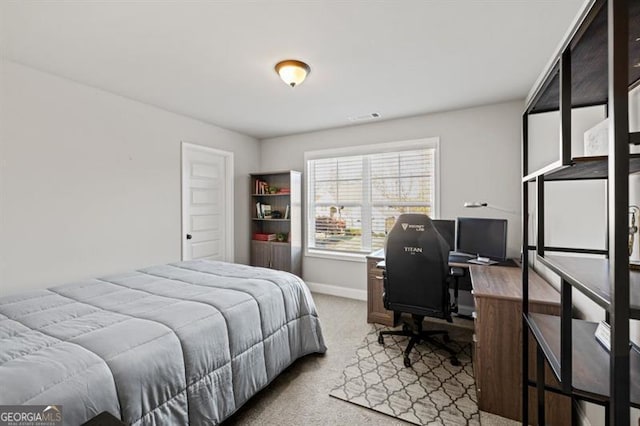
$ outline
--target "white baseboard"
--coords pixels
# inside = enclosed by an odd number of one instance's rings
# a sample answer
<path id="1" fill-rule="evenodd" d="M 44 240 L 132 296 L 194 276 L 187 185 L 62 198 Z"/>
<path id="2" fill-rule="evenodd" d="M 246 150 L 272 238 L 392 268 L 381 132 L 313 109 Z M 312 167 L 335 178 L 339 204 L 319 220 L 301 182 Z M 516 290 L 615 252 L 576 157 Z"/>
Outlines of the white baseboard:
<path id="1" fill-rule="evenodd" d="M 366 301 L 367 299 L 367 294 L 366 290 L 362 290 L 333 285 L 309 282 L 306 282 L 307 285 L 312 292 L 317 293 L 330 295 L 359 300 Z"/>

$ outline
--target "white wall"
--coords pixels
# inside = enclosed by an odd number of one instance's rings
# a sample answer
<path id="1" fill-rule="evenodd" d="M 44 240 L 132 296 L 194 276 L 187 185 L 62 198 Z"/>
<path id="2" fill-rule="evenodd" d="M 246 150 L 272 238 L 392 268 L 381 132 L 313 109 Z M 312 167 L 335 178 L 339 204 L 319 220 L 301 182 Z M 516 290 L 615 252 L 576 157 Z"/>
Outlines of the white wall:
<path id="1" fill-rule="evenodd" d="M 77 279 L 179 260 L 181 255 L 180 204 L 180 142 L 186 141 L 235 152 L 235 209 L 243 219 L 248 209 L 248 173 L 258 168 L 258 141 L 253 138 L 175 114 L 10 62 L 0 62 L 0 252 L 0 295 Z M 235 220 L 235 261 L 247 263 L 249 254 L 249 227 L 246 220 Z"/>
<path id="2" fill-rule="evenodd" d="M 529 144 L 528 157 L 529 171 L 537 170 L 555 161 L 558 161 L 560 157 L 559 142 L 560 138 L 560 117 L 558 111 L 552 112 L 530 115 L 528 124 L 529 130 L 529 140 L 533 142 Z M 584 132 L 603 120 L 606 116 L 604 105 L 577 109 L 572 110 L 571 130 L 572 148 L 572 156 L 575 157 L 584 155 Z"/>
<path id="3" fill-rule="evenodd" d="M 523 101 L 514 101 L 473 108 L 322 131 L 264 140 L 261 144 L 261 170 L 293 169 L 304 170 L 304 151 L 435 137 L 440 137 L 441 218 L 455 218 L 459 216 L 484 217 L 498 217 L 508 219 L 508 255 L 520 256 L 520 225 L 518 216 L 487 209 L 465 209 L 462 204 L 466 201 L 480 200 L 518 212 L 520 211 L 520 129 Z M 362 290 L 366 290 L 366 274 L 364 263 L 326 259 L 314 257 L 305 257 L 303 263 L 303 274 L 306 281 Z"/>

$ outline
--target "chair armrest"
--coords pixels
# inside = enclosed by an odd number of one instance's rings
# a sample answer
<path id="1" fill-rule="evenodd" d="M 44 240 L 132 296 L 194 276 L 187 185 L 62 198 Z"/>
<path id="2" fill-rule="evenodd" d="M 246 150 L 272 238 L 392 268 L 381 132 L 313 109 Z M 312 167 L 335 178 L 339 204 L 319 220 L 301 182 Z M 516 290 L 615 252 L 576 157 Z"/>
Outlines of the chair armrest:
<path id="1" fill-rule="evenodd" d="M 450 269 L 449 276 L 454 277 L 463 277 L 464 275 L 464 269 L 460 267 L 451 267 Z"/>
<path id="2" fill-rule="evenodd" d="M 453 281 L 454 299 L 451 305 L 451 312 L 458 313 L 458 306 L 459 284 L 458 279 L 464 276 L 465 272 L 463 268 L 459 267 L 451 267 L 449 273 L 448 279 Z"/>

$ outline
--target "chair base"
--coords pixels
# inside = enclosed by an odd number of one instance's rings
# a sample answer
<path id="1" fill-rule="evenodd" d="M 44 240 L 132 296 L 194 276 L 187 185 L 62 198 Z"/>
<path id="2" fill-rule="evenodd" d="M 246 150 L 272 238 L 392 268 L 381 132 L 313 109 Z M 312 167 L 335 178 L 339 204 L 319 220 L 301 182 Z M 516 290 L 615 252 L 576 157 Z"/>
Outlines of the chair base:
<path id="1" fill-rule="evenodd" d="M 402 330 L 385 330 L 379 332 L 378 341 L 379 344 L 384 344 L 384 335 L 392 335 L 410 337 L 409 342 L 404 352 L 404 363 L 405 367 L 411 367 L 411 362 L 408 356 L 415 345 L 423 341 L 427 342 L 438 348 L 444 350 L 450 354 L 450 361 L 453 366 L 460 366 L 461 364 L 457 357 L 457 353 L 445 344 L 451 341 L 447 331 L 441 330 L 432 330 L 424 331 L 422 328 L 422 322 L 425 316 L 416 315 L 412 315 L 414 325 L 414 329 L 405 323 Z M 437 335 L 443 335 L 444 344 L 432 337 Z"/>

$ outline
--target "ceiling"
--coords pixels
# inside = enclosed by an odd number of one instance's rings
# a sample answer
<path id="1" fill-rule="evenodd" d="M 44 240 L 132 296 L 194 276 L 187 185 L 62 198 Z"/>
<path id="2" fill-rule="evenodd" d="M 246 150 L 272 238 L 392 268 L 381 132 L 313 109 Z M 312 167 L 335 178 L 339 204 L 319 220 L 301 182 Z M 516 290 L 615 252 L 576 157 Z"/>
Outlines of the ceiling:
<path id="1" fill-rule="evenodd" d="M 495 0 L 275 1 L 220 0 L 204 2 L 161 1 L 119 2 L 45 2 L 7 1 L 0 3 L 0 49 L 4 58 L 152 105 L 259 138 L 264 138 L 354 124 L 348 118 L 375 112 L 388 119 L 524 98 L 569 26 L 584 0 Z M 300 59 L 310 64 L 312 72 L 302 85 L 292 90 L 281 81 L 272 67 L 282 59 Z"/>

